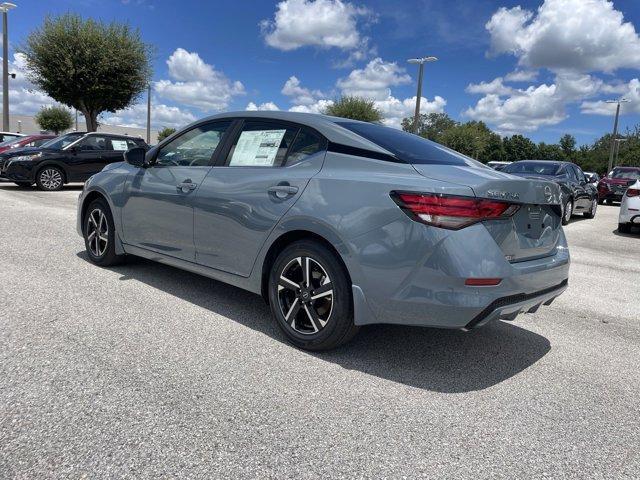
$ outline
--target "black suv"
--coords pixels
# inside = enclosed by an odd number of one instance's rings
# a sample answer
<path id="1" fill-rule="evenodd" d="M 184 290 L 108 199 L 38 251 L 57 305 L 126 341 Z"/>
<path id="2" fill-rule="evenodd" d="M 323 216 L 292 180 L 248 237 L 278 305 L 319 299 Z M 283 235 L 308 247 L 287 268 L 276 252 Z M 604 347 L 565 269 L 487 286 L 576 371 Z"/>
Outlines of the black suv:
<path id="1" fill-rule="evenodd" d="M 49 191 L 60 190 L 65 183 L 86 181 L 92 175 L 102 170 L 105 165 L 124 160 L 123 154 L 130 148 L 137 147 L 150 148 L 141 138 L 97 132 L 93 133 L 73 132 L 53 139 L 37 148 L 23 148 L 0 154 L 0 177 L 13 182 L 21 186 L 30 186 L 35 183 L 40 189 Z"/>

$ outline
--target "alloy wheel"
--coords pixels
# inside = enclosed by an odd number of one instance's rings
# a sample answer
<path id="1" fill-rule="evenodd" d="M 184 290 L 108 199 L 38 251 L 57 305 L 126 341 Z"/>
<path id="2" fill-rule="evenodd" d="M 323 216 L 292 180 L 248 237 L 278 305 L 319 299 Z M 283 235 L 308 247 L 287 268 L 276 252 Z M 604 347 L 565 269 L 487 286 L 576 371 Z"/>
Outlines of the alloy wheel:
<path id="1" fill-rule="evenodd" d="M 565 208 L 564 216 L 565 218 L 565 222 L 569 222 L 571 218 L 572 214 L 573 205 L 571 201 L 570 201 L 566 203 Z"/>
<path id="2" fill-rule="evenodd" d="M 280 272 L 278 283 L 278 301 L 280 310 L 287 324 L 298 333 L 308 335 L 317 333 L 325 327 L 329 321 L 333 307 L 333 286 L 330 278 L 325 268 L 314 258 L 307 256 L 300 256 L 289 261 Z"/>
<path id="3" fill-rule="evenodd" d="M 59 189 L 63 182 L 62 176 L 59 170 L 54 168 L 46 168 L 42 171 L 41 171 L 39 176 L 41 185 L 48 190 L 54 190 Z"/>
<path id="4" fill-rule="evenodd" d="M 101 209 L 96 208 L 88 215 L 86 231 L 87 239 L 91 253 L 96 257 L 100 257 L 103 256 L 107 249 L 108 243 L 108 222 L 105 214 Z"/>

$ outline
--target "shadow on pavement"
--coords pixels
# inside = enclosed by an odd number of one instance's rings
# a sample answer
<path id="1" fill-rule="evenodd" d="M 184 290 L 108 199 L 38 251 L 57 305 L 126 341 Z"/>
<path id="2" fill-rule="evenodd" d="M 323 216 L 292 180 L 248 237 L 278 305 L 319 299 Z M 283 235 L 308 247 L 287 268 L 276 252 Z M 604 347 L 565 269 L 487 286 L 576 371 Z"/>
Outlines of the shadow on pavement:
<path id="1" fill-rule="evenodd" d="M 362 328 L 354 340 L 336 350 L 309 354 L 344 367 L 417 388 L 446 393 L 458 393 L 484 389 L 497 384 L 521 372 L 542 358 L 550 349 L 550 343 L 545 337 L 506 322 L 496 322 L 481 329 L 467 333 L 461 331 L 387 325 L 373 325 Z M 280 342 L 287 343 L 286 338 L 271 318 L 269 308 L 259 296 L 208 278 L 139 258 L 133 258 L 130 263 L 110 269 L 122 275 L 119 280 L 126 281 L 132 279 L 144 283 L 260 332 Z M 77 255 L 88 261 L 85 251 Z"/>
<path id="2" fill-rule="evenodd" d="M 59 191 L 48 192 L 39 190 L 35 185 L 28 187 L 19 186 L 13 183 L 7 182 L 0 182 L 0 190 L 4 190 L 25 191 L 32 191 L 36 192 L 45 193 L 55 194 L 59 192 Z M 79 191 L 83 189 L 83 184 L 68 184 L 64 185 L 61 191 Z"/>

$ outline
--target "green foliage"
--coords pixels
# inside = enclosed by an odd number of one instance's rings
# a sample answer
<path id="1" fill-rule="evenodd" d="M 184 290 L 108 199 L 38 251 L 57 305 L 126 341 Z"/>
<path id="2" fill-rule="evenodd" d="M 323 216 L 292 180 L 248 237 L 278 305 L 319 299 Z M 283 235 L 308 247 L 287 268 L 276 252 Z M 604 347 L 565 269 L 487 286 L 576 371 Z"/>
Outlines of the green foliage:
<path id="1" fill-rule="evenodd" d="M 165 127 L 159 131 L 157 135 L 158 141 L 159 142 L 160 142 L 171 135 L 176 132 L 176 128 Z"/>
<path id="2" fill-rule="evenodd" d="M 343 96 L 337 100 L 323 111 L 324 114 L 334 116 L 369 122 L 379 122 L 382 118 L 382 113 L 376 108 L 373 100 L 363 98 L 354 96 Z"/>
<path id="3" fill-rule="evenodd" d="M 444 132 L 460 124 L 452 119 L 445 113 L 431 113 L 429 114 L 420 114 L 418 121 L 418 130 L 416 133 L 421 136 L 433 141 L 439 142 Z M 413 133 L 413 117 L 409 117 L 402 120 L 402 130 Z"/>
<path id="4" fill-rule="evenodd" d="M 68 129 L 73 125 L 74 119 L 71 112 L 67 108 L 54 106 L 42 108 L 35 116 L 35 122 L 39 125 L 41 129 L 54 132 L 57 136 L 61 132 Z"/>
<path id="5" fill-rule="evenodd" d="M 503 140 L 504 147 L 507 161 L 514 161 L 530 159 L 536 159 L 538 156 L 538 150 L 535 143 L 528 138 L 521 135 L 517 134 L 510 137 L 505 137 Z"/>
<path id="6" fill-rule="evenodd" d="M 576 138 L 569 134 L 565 134 L 560 138 L 559 145 L 563 152 L 566 158 L 571 158 L 575 152 L 576 142 Z"/>
<path id="7" fill-rule="evenodd" d="M 38 87 L 58 102 L 75 108 L 83 113 L 86 119 L 88 131 L 96 131 L 98 114 L 106 111 L 113 112 L 130 106 L 145 89 L 151 78 L 151 47 L 142 41 L 138 30 L 133 30 L 127 25 L 114 22 L 108 24 L 92 19 L 85 20 L 76 14 L 66 14 L 59 17 L 47 17 L 42 25 L 29 35 L 24 46 L 20 50 L 25 56 L 29 78 Z"/>

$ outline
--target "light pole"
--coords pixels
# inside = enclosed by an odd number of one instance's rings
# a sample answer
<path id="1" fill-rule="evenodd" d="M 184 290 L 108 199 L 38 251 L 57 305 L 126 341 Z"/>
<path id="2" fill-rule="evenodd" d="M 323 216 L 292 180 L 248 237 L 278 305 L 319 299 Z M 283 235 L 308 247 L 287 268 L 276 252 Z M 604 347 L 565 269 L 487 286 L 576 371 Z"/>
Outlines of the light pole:
<path id="1" fill-rule="evenodd" d="M 2 11 L 3 17 L 3 131 L 10 131 L 9 116 L 9 90 L 8 79 L 9 75 L 8 68 L 8 11 L 16 7 L 14 3 L 4 2 L 0 4 L 0 11 Z"/>
<path id="2" fill-rule="evenodd" d="M 615 116 L 613 133 L 610 148 L 610 152 L 607 173 L 611 171 L 613 167 L 614 150 L 615 146 L 615 142 L 617 135 L 618 123 L 620 108 L 621 103 L 629 102 L 629 100 L 625 98 L 621 98 L 617 100 L 607 100 L 606 103 L 617 103 Z"/>
<path id="3" fill-rule="evenodd" d="M 147 144 L 150 144 L 151 130 L 151 83 L 149 83 L 147 92 L 148 96 L 147 101 L 147 115 L 146 136 L 146 140 Z"/>
<path id="4" fill-rule="evenodd" d="M 420 106 L 422 91 L 422 87 L 424 63 L 429 62 L 433 62 L 439 60 L 433 56 L 429 56 L 427 57 L 407 59 L 408 63 L 413 64 L 419 64 L 419 73 L 417 91 L 416 103 L 413 126 L 414 133 L 418 134 L 418 124 L 419 120 Z"/>
<path id="5" fill-rule="evenodd" d="M 614 138 L 615 146 L 615 155 L 614 159 L 613 166 L 617 166 L 618 164 L 618 158 L 620 146 L 621 143 L 627 140 L 627 138 L 616 138 L 615 140 Z"/>

